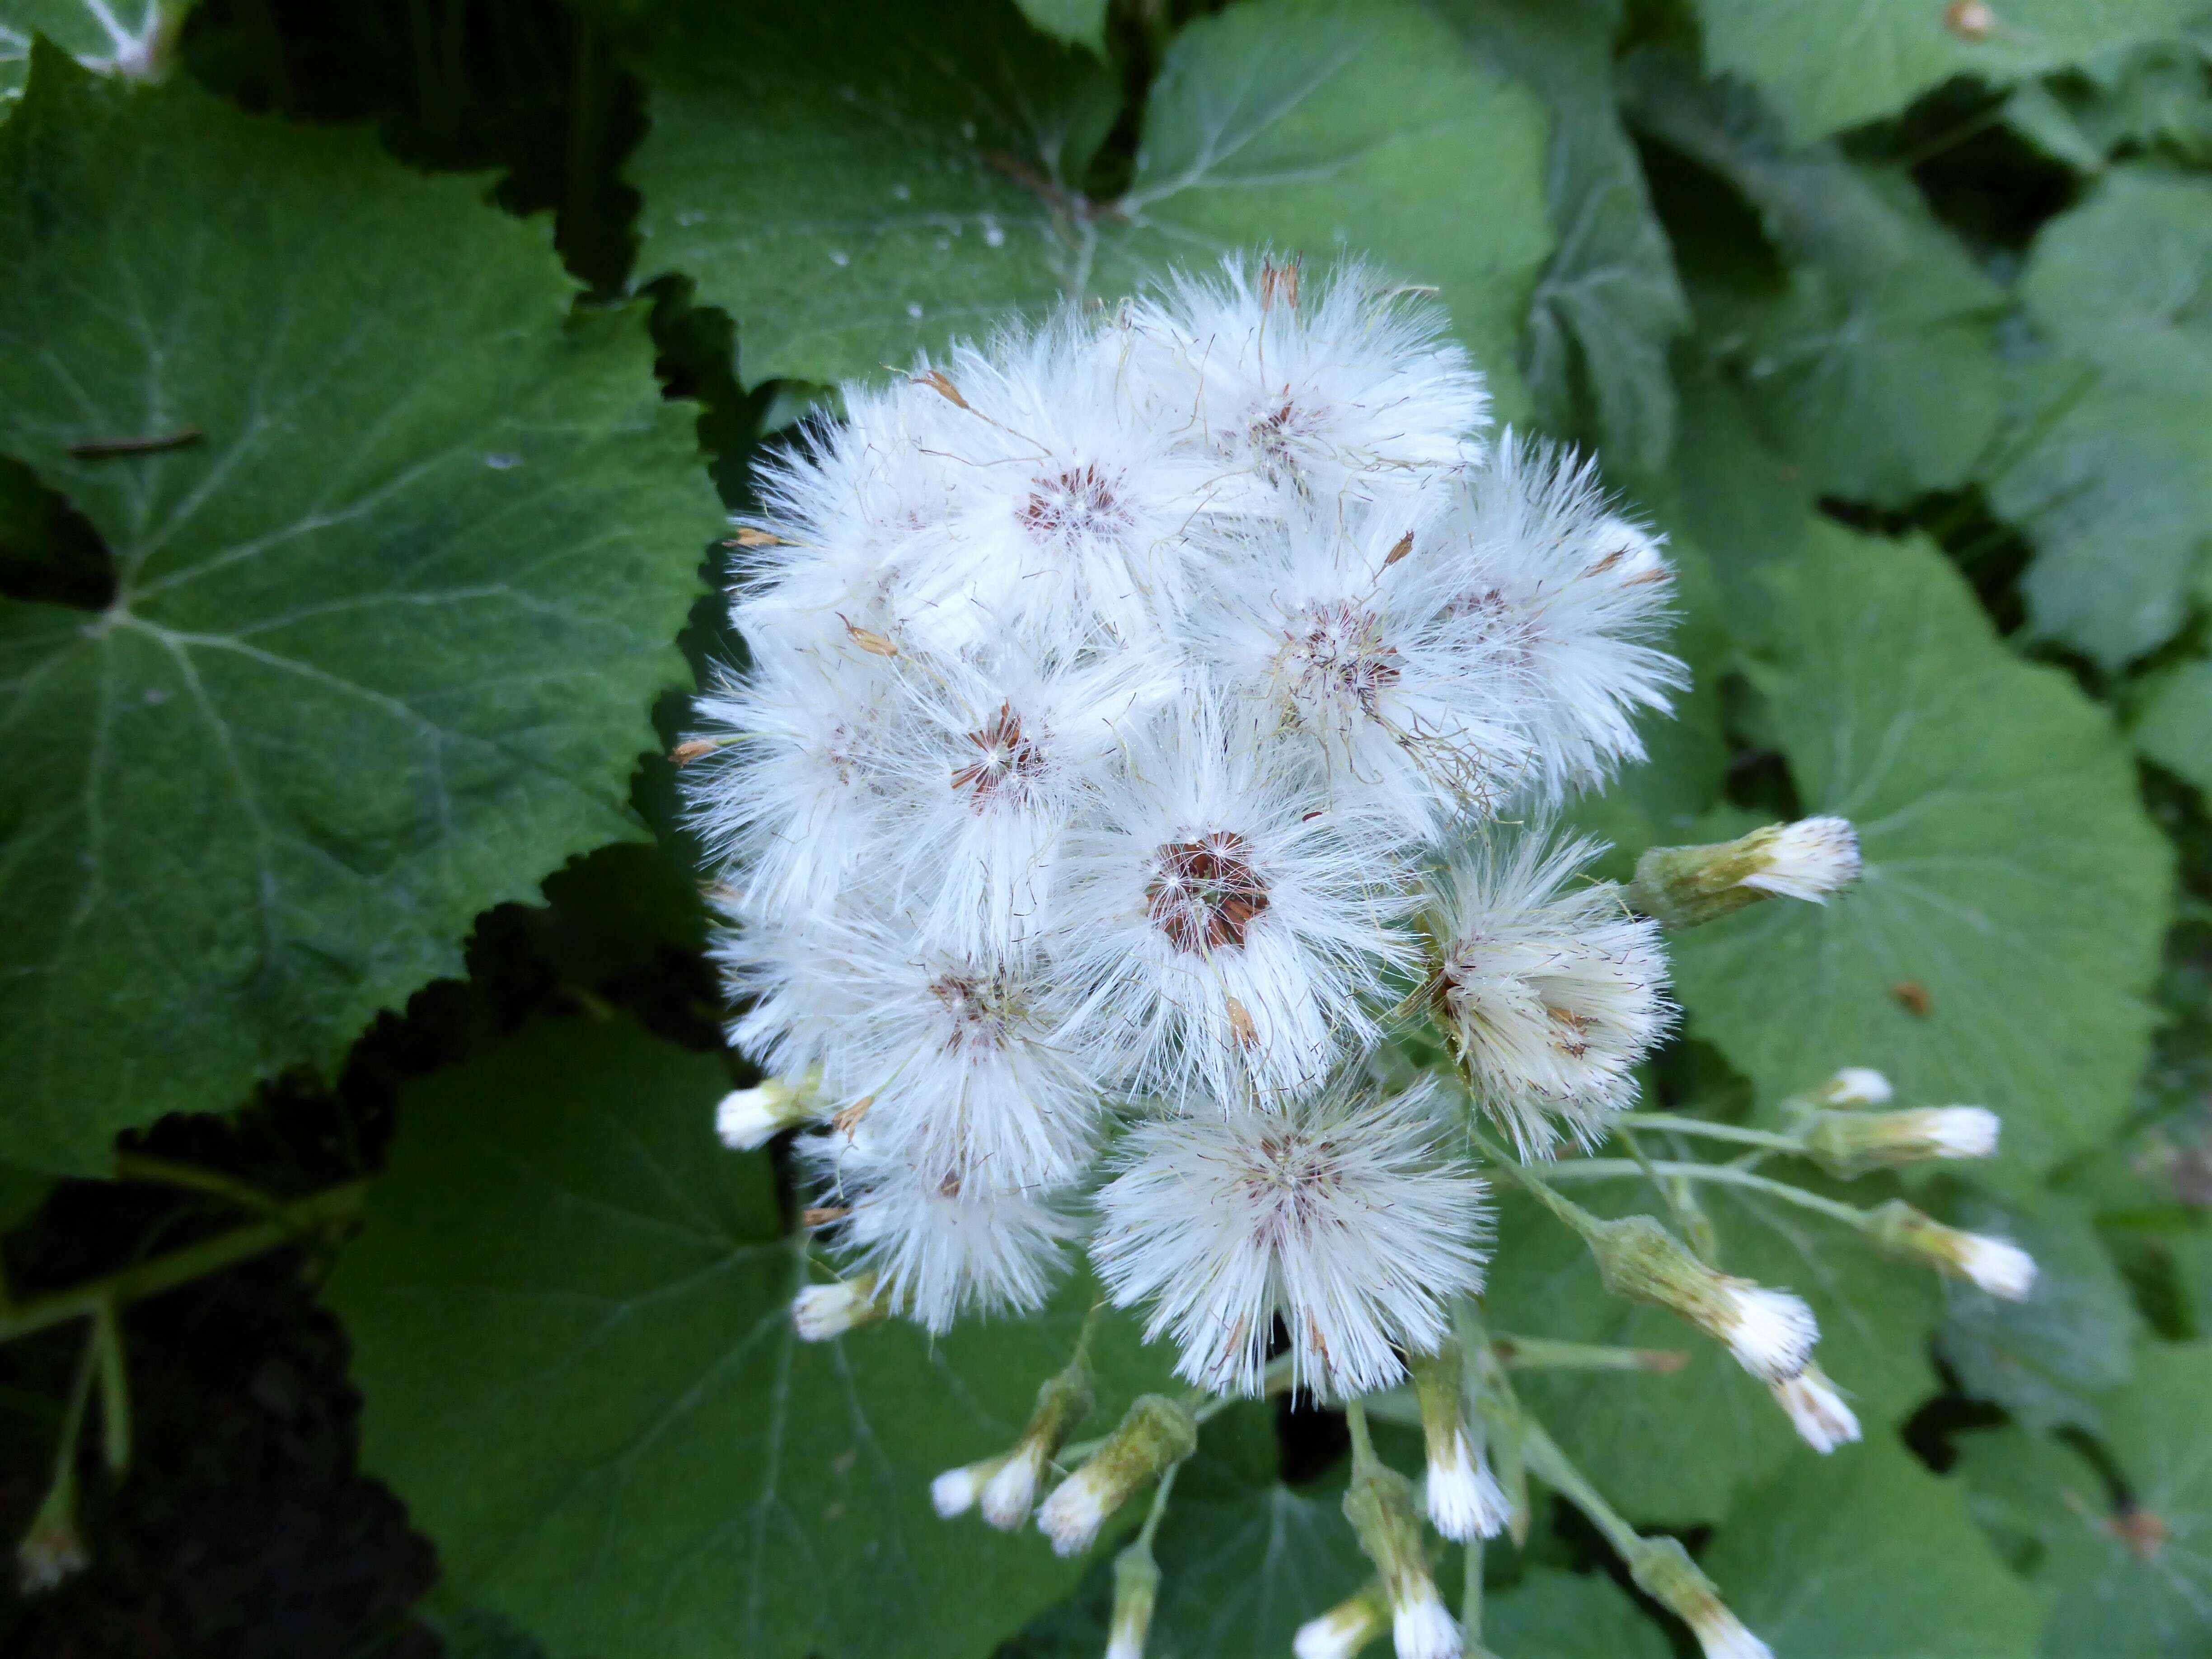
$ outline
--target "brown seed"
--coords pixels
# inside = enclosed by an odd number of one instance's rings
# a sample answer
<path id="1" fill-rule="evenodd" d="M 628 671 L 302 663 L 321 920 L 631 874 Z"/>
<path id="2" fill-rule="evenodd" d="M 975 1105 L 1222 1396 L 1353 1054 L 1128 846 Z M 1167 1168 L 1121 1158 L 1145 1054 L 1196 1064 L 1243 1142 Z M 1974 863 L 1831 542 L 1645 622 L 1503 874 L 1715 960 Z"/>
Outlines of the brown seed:
<path id="1" fill-rule="evenodd" d="M 1249 843 L 1235 831 L 1217 831 L 1199 840 L 1163 845 L 1155 855 L 1153 877 L 1146 889 L 1149 917 L 1179 950 L 1199 955 L 1223 947 L 1241 948 L 1251 922 L 1270 907 L 1266 885 L 1249 862 Z"/>
<path id="2" fill-rule="evenodd" d="M 873 654 L 887 658 L 896 658 L 900 653 L 898 646 L 885 635 L 852 623 L 841 614 L 840 620 L 845 623 L 848 635 L 861 649 Z"/>
<path id="3" fill-rule="evenodd" d="M 837 1112 L 830 1119 L 833 1129 L 849 1137 L 857 1127 L 872 1104 L 875 1097 L 871 1095 Z"/>
<path id="4" fill-rule="evenodd" d="M 803 1226 L 811 1229 L 827 1225 L 843 1218 L 850 1213 L 849 1206 L 831 1205 L 809 1207 L 802 1212 L 801 1218 Z"/>
<path id="5" fill-rule="evenodd" d="M 1898 981 L 1891 989 L 1891 995 L 1905 1010 L 1917 1018 L 1926 1018 L 1932 1011 L 1932 997 L 1925 987 L 1915 979 Z"/>
<path id="6" fill-rule="evenodd" d="M 1962 40 L 1978 43 L 1988 40 L 1996 30 L 1997 20 L 1992 7 L 1982 0 L 1953 0 L 1944 11 L 1944 25 Z"/>
<path id="7" fill-rule="evenodd" d="M 968 410 L 970 406 L 957 386 L 941 369 L 932 369 L 925 374 L 915 377 L 913 383 L 927 386 L 958 408 Z"/>
<path id="8" fill-rule="evenodd" d="M 1256 1047 L 1259 1040 L 1256 1027 L 1248 1010 L 1239 999 L 1229 994 L 1224 1000 L 1233 1036 L 1239 1046 L 1247 1048 Z"/>
<path id="9" fill-rule="evenodd" d="M 1412 550 L 1414 538 L 1413 532 L 1409 531 L 1403 534 L 1393 546 L 1383 562 L 1383 568 L 1388 568 L 1406 557 Z"/>
<path id="10" fill-rule="evenodd" d="M 722 744 L 720 739 L 694 738 L 680 743 L 670 751 L 669 759 L 679 768 L 714 751 Z"/>
<path id="11" fill-rule="evenodd" d="M 781 538 L 769 532 L 751 527 L 740 527 L 725 545 L 732 545 L 747 549 L 786 544 Z"/>

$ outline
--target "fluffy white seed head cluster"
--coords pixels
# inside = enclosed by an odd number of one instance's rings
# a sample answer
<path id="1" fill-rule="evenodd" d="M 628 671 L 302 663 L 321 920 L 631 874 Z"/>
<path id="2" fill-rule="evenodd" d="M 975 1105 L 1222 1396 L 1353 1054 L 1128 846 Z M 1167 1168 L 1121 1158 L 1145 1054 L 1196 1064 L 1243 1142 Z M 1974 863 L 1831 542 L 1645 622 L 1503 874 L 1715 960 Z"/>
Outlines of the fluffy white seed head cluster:
<path id="1" fill-rule="evenodd" d="M 1455 951 L 1444 998 L 1493 1109 L 1531 1147 L 1548 1119 L 1587 1139 L 1627 1097 L 1627 1070 L 1668 1018 L 1655 936 L 1605 894 L 1568 890 L 1588 849 L 1551 850 L 1525 823 L 1640 753 L 1633 720 L 1681 681 L 1659 648 L 1669 575 L 1655 538 L 1617 515 L 1584 462 L 1488 428 L 1486 389 L 1433 305 L 1354 264 L 1303 282 L 1297 266 L 1235 260 L 1112 311 L 1086 309 L 916 365 L 896 385 L 845 388 L 844 411 L 765 470 L 732 611 L 750 659 L 703 700 L 691 814 L 723 863 L 720 963 L 745 1008 L 734 1040 L 791 1091 L 732 1106 L 727 1133 L 750 1142 L 783 1122 L 798 1093 L 834 1127 L 802 1145 L 825 1236 L 881 1305 L 941 1328 L 969 1307 L 1030 1307 L 1044 1295 L 1111 1109 L 1146 1115 L 1106 1192 L 1097 1250 L 1109 1282 L 1182 1342 L 1187 1376 L 1251 1389 L 1275 1319 L 1287 1322 L 1302 1376 L 1323 1390 L 1384 1386 L 1402 1372 L 1393 1349 L 1437 1340 L 1447 1299 L 1476 1280 L 1480 1188 L 1431 1126 L 1429 1096 L 1384 1102 L 1340 1082 L 1419 977 L 1429 886 Z"/>

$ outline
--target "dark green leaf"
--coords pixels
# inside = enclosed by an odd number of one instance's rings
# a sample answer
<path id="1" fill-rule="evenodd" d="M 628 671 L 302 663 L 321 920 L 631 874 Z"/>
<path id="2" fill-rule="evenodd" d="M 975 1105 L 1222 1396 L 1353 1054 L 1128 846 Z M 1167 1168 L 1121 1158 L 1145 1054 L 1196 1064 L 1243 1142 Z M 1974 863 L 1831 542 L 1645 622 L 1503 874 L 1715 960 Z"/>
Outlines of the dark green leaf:
<path id="1" fill-rule="evenodd" d="M 1149 100 L 1133 181 L 1122 198 L 1093 205 L 1079 194 L 1085 164 L 1114 116 L 1117 92 L 1102 64 L 1030 32 L 1005 0 L 964 0 L 925 11 L 867 0 L 761 14 L 693 0 L 652 57 L 653 126 L 634 167 L 643 196 L 644 270 L 679 270 L 697 280 L 699 297 L 738 318 L 747 382 L 790 376 L 823 383 L 870 373 L 1066 295 L 1123 295 L 1172 264 L 1208 266 L 1223 250 L 1267 244 L 1321 258 L 1366 252 L 1406 280 L 1433 283 L 1511 412 L 1519 406 L 1511 364 L 1529 289 L 1551 244 L 1542 203 L 1543 118 L 1532 97 L 1480 70 L 1450 30 L 1409 0 L 1259 0 L 1191 23 L 1170 47 Z"/>
<path id="2" fill-rule="evenodd" d="M 2136 748 L 2150 759 L 2170 769 L 2212 797 L 2212 662 L 2199 659 L 2191 662 L 2161 678 L 2148 696 L 2131 732 Z"/>
<path id="3" fill-rule="evenodd" d="M 1699 1564 L 1717 1581 L 1731 1608 L 1778 1654 L 1806 1659 L 2026 1659 L 2035 1653 L 2042 1622 L 2042 1600 L 2007 1571 L 1974 1526 L 1959 1485 L 1931 1475 L 1887 1436 L 1778 1480 L 1717 1534 Z M 2112 1651 L 2094 1644 L 2068 1650 L 2083 1658 Z"/>
<path id="4" fill-rule="evenodd" d="M 1686 1352 L 1690 1362 L 1678 1372 L 1528 1370 L 1516 1374 L 1516 1390 L 1607 1498 L 1633 1517 L 1674 1523 L 1716 1520 L 1735 1510 L 1746 1492 L 1787 1473 L 1802 1477 L 1819 1459 L 1794 1432 L 1780 1407 L 1726 1353 L 1668 1313 L 1622 1301 L 1605 1291 L 1582 1240 L 1525 1199 L 1504 1201 L 1485 1304 L 1493 1328 L 1504 1333 Z M 1721 1242 L 1719 1265 L 1727 1271 L 1805 1297 L 1821 1322 L 1820 1362 L 1875 1438 L 1907 1415 L 1935 1387 L 1923 1350 L 1940 1304 L 1928 1276 L 1875 1255 L 1857 1237 L 1826 1220 L 1753 1194 L 1710 1188 L 1700 1193 Z M 1639 1180 L 1573 1183 L 1573 1198 L 1604 1215 L 1662 1212 L 1662 1200 Z M 1850 1446 L 1833 1455 L 1843 1461 L 1863 1454 Z"/>
<path id="5" fill-rule="evenodd" d="M 670 641 L 695 594 L 700 550 L 720 521 L 683 410 L 656 395 L 649 339 L 636 312 L 564 317 L 574 291 L 536 228 L 483 206 L 474 180 L 416 177 L 384 156 L 370 133 L 249 118 L 178 82 L 156 91 L 95 81 L 51 51 L 0 137 L 0 446 L 70 499 L 113 549 L 120 592 L 104 613 L 0 600 L 0 728 L 10 755 L 0 816 L 0 929 L 9 939 L 0 1069 L 10 1080 L 0 1152 L 54 1170 L 100 1173 L 115 1130 L 174 1110 L 228 1109 L 264 1074 L 336 1055 L 374 1013 L 461 963 L 459 941 L 477 911 L 531 894 L 568 854 L 641 832 L 625 801 L 652 696 L 683 673 Z"/>
<path id="6" fill-rule="evenodd" d="M 2169 852 L 2137 805 L 2133 766 L 2106 717 L 2059 672 L 2022 664 L 2002 646 L 1954 568 L 1923 544 L 1870 541 L 1827 527 L 1805 555 L 1772 576 L 1778 604 L 1752 669 L 1807 812 L 1844 815 L 1858 826 L 1867 868 L 1859 884 L 1824 906 L 1777 900 L 1674 939 L 1676 985 L 1698 1034 L 1719 1044 L 1771 1105 L 1846 1065 L 1874 1066 L 1890 1076 L 1907 1103 L 1985 1103 L 2005 1120 L 1996 1179 L 2019 1184 L 2116 1125 L 2144 1059 L 2152 1012 L 2142 999 L 2155 972 L 2166 906 Z"/>
<path id="7" fill-rule="evenodd" d="M 436 1540 L 453 1593 L 527 1629 L 554 1650 L 616 1659 L 802 1658 L 930 1659 L 980 1653 L 1072 1586 L 1084 1563 L 1060 1561 L 1035 1530 L 1007 1537 L 969 1517 L 939 1520 L 927 1496 L 933 1474 L 1012 1445 L 1043 1377 L 1066 1363 L 1093 1290 L 1079 1279 L 1040 1317 L 969 1326 L 939 1341 L 902 1322 L 815 1346 L 795 1340 L 787 1309 L 809 1273 L 803 1242 L 784 1235 L 769 1157 L 727 1153 L 714 1138 L 711 1109 L 727 1080 L 720 1060 L 675 1048 L 626 1027 L 578 1024 L 534 1028 L 496 1051 L 410 1090 L 389 1171 L 373 1193 L 365 1235 L 341 1261 L 329 1294 L 347 1323 L 365 1401 L 364 1455 Z M 1099 1432 L 1162 1368 L 1127 1322 L 1109 1319 L 1099 1334 Z"/>
<path id="8" fill-rule="evenodd" d="M 1665 234 L 1654 215 L 1639 163 L 1615 109 L 1611 64 L 1623 9 L 1619 0 L 1458 0 L 1445 9 L 1479 46 L 1542 94 L 1553 126 L 1546 189 L 1559 242 L 1538 284 L 1530 311 L 1523 362 L 1540 422 L 1555 431 L 1586 435 L 1613 464 L 1650 469 L 1663 465 L 1673 447 L 1675 409 L 1667 358 L 1669 343 L 1690 319 Z"/>
<path id="9" fill-rule="evenodd" d="M 92 67 L 103 67 L 147 35 L 160 10 L 160 0 L 0 0 L 0 108 L 21 94 L 28 68 L 32 39 L 40 34 Z"/>
<path id="10" fill-rule="evenodd" d="M 1486 1648 L 1514 1659 L 1667 1659 L 1670 1650 L 1665 1634 L 1613 1580 L 1599 1573 L 1581 1575 L 1540 1568 L 1529 1572 L 1510 1590 L 1485 1601 L 1482 1637 Z"/>
<path id="11" fill-rule="evenodd" d="M 1803 465 L 1812 492 L 1893 504 L 1964 481 L 1984 453 L 2002 409 L 2002 379 L 1991 325 L 2006 307 L 2006 296 L 1931 215 L 1907 177 L 1855 164 L 1832 146 L 1790 149 L 1771 115 L 1744 88 L 1695 82 L 1678 59 L 1647 52 L 1634 60 L 1630 82 L 1637 119 L 1654 137 L 1731 183 L 1753 206 L 1791 267 L 1782 293 L 1699 296 L 1713 349 L 1734 368 L 1784 447 Z"/>
<path id="12" fill-rule="evenodd" d="M 2054 221 L 2037 237 L 2020 289 L 2052 350 L 2019 374 L 2005 463 L 1990 489 L 1994 506 L 2027 532 L 2039 550 L 2024 583 L 2035 628 L 2114 667 L 2166 641 L 2185 621 L 2191 583 L 2212 543 L 2212 182 L 2138 164 L 2114 169 L 2081 205 Z"/>
<path id="13" fill-rule="evenodd" d="M 1105 51 L 1104 31 L 1109 0 L 1016 0 L 1022 12 L 1037 29 L 1059 40 L 1085 46 L 1102 56 Z"/>
<path id="14" fill-rule="evenodd" d="M 1899 111 L 1921 94 L 1954 76 L 1969 76 L 1999 85 L 2179 28 L 2198 10 L 2192 0 L 1999 0 L 1981 27 L 1969 7 L 1929 0 L 1696 0 L 1709 60 L 1715 69 L 1737 74 L 1759 85 L 1784 112 L 1799 139 L 1814 138 Z"/>

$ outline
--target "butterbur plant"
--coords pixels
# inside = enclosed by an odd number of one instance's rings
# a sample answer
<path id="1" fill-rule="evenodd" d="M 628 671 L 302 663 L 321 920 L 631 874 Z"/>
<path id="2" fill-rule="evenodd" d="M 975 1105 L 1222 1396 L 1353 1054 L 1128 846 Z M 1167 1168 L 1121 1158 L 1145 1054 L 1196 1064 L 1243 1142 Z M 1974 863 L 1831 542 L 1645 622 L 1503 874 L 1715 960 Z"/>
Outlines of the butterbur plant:
<path id="1" fill-rule="evenodd" d="M 1187 1396 L 1146 1395 L 1102 1441 L 1069 1443 L 1091 1403 L 1082 1345 L 1012 1447 L 953 1447 L 931 1493 L 939 1514 L 1038 1526 L 1061 1554 L 1088 1548 L 1148 1488 L 1143 1553 L 1118 1571 L 1112 1652 L 1139 1653 L 1162 1575 L 1150 1543 L 1199 1425 L 1231 1399 L 1287 1389 L 1348 1413 L 1355 1455 L 1345 1514 L 1376 1572 L 1376 1614 L 1316 1610 L 1298 1651 L 1348 1650 L 1386 1621 L 1401 1659 L 1443 1659 L 1470 1640 L 1440 1598 L 1424 1528 L 1477 1552 L 1516 1512 L 1489 1464 L 1492 1428 L 1519 1467 L 1561 1455 L 1515 1402 L 1478 1318 L 1486 1261 L 1525 1246 L 1492 1218 L 1492 1186 L 1520 1188 L 1584 1240 L 1614 1293 L 1670 1310 L 1728 1350 L 1819 1453 L 1860 1437 L 1850 1407 L 1814 1361 L 1816 1317 L 1799 1296 L 1719 1271 L 1656 1217 L 1600 1218 L 1559 1188 L 1626 1171 L 1598 1154 L 1636 1124 L 1641 1066 L 1674 1023 L 1663 934 L 1765 901 L 1826 902 L 1860 873 L 1853 827 L 1835 817 L 1774 825 L 1729 843 L 1651 850 L 1626 888 L 1587 873 L 1604 848 L 1562 827 L 1563 808 L 1644 755 L 1638 729 L 1688 683 L 1665 647 L 1672 584 L 1663 541 L 1602 489 L 1589 459 L 1491 425 L 1484 382 L 1433 300 L 1353 259 L 1319 267 L 1261 253 L 1180 274 L 1119 307 L 1072 307 L 860 386 L 763 465 L 730 611 L 748 652 L 702 702 L 684 782 L 692 819 L 724 866 L 715 888 L 733 1042 L 770 1075 L 722 1103 L 723 1138 L 746 1148 L 787 1124 L 826 1281 L 802 1290 L 793 1316 L 802 1340 L 832 1340 L 887 1313 L 945 1332 L 965 1317 L 1031 1315 L 1086 1248 L 1101 1299 L 1173 1346 Z M 1980 1108 L 1879 1113 L 1887 1084 L 1861 1068 L 1795 1108 L 1794 1131 L 1760 1133 L 1668 1113 L 1668 1134 L 1743 1139 L 1837 1173 L 1995 1153 L 1996 1119 Z M 1757 1171 L 1754 1159 L 1666 1166 L 1677 1193 L 1722 1181 L 1845 1219 L 1880 1245 L 2018 1297 L 2033 1269 L 2012 1245 L 1959 1234 L 1897 1201 L 1869 1212 Z M 1765 1652 L 1694 1567 L 1636 1539 L 1626 1562 L 1717 1659 Z M 1367 1413 L 1409 1391 L 1429 1449 L 1421 1490 L 1380 1459 Z M 1449 1062 L 1409 1085 L 1391 1081 L 1382 1053 L 1425 1023 Z M 1585 1481 L 1553 1475 L 1606 1528 L 1620 1526 Z"/>

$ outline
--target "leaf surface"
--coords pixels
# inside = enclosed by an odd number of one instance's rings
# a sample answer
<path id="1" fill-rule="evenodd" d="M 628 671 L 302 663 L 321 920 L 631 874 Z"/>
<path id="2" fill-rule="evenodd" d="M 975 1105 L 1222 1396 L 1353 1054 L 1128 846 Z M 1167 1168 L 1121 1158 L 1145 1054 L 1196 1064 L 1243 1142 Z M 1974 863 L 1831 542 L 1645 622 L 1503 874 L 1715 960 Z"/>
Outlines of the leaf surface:
<path id="1" fill-rule="evenodd" d="M 2136 803 L 2133 765 L 2106 717 L 2059 672 L 2021 663 L 2001 645 L 1954 568 L 1923 544 L 1875 542 L 1823 525 L 1803 555 L 1771 576 L 1778 602 L 1751 669 L 1806 812 L 1843 815 L 1857 826 L 1866 866 L 1862 881 L 1824 906 L 1776 900 L 1671 939 L 1677 988 L 1697 1033 L 1720 1045 L 1770 1107 L 1844 1066 L 1870 1066 L 1889 1075 L 1905 1104 L 1982 1103 L 2003 1118 L 2002 1152 L 1991 1178 L 2018 1184 L 2112 1130 L 2127 1107 L 2153 1017 L 2142 997 L 2155 974 L 2168 890 L 2170 852 Z"/>
<path id="2" fill-rule="evenodd" d="M 625 802 L 652 696 L 684 673 L 671 641 L 696 589 L 700 550 L 720 521 L 683 410 L 658 397 L 643 318 L 635 311 L 566 316 L 574 292 L 537 228 L 486 208 L 472 179 L 424 180 L 389 161 L 368 131 L 294 126 L 237 113 L 179 81 L 155 90 L 98 81 L 49 49 L 25 100 L 0 130 L 0 448 L 70 498 L 112 550 L 117 594 L 102 612 L 0 599 L 0 728 L 10 786 L 0 797 L 0 1157 L 63 1172 L 101 1174 L 114 1131 L 173 1110 L 228 1110 L 268 1073 L 334 1057 L 375 1012 L 461 964 L 459 941 L 478 910 L 526 896 L 568 854 L 641 833 Z"/>
<path id="3" fill-rule="evenodd" d="M 653 123 L 632 168 L 642 193 L 643 271 L 681 271 L 738 322 L 745 381 L 791 377 L 823 384 L 875 372 L 1069 295 L 1117 297 L 1177 265 L 1206 268 L 1225 250 L 1269 246 L 1318 259 L 1361 252 L 1404 280 L 1433 284 L 1510 411 L 1518 406 L 1514 351 L 1531 286 L 1550 246 L 1541 176 L 1545 121 L 1533 97 L 1480 68 L 1449 28 L 1410 0 L 1255 0 L 1188 24 L 1169 49 L 1147 103 L 1133 177 L 1120 198 L 1096 204 L 1080 194 L 1087 166 L 1115 116 L 1118 93 L 1102 64 L 1029 30 L 1006 0 L 962 0 L 924 9 L 866 0 L 762 12 L 690 0 L 648 59 Z"/>
<path id="4" fill-rule="evenodd" d="M 1066 1363 L 1094 1290 L 1079 1279 L 1040 1316 L 967 1325 L 939 1341 L 900 1322 L 817 1345 L 795 1339 L 788 1308 L 810 1276 L 804 1242 L 785 1234 L 769 1156 L 727 1152 L 713 1134 L 713 1104 L 728 1084 L 721 1060 L 677 1049 L 627 1025 L 543 1025 L 409 1091 L 390 1170 L 373 1192 L 365 1233 L 342 1261 L 328 1292 L 348 1327 L 365 1401 L 364 1455 L 436 1540 L 453 1594 L 526 1628 L 553 1650 L 629 1658 L 936 1659 L 981 1653 L 1072 1586 L 1085 1564 L 1059 1559 L 1036 1530 L 1002 1535 L 970 1516 L 945 1522 L 930 1506 L 934 1474 L 1009 1448 L 1025 1423 L 1038 1383 Z M 1133 1325 L 1109 1318 L 1094 1350 L 1100 1401 L 1085 1434 L 1107 1431 L 1136 1391 L 1164 1381 L 1165 1356 L 1139 1349 Z"/>

